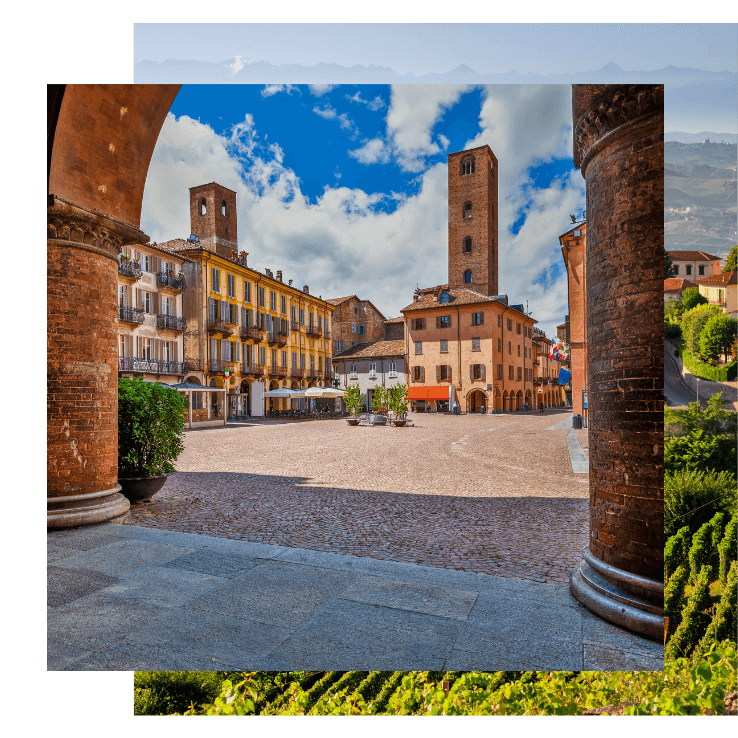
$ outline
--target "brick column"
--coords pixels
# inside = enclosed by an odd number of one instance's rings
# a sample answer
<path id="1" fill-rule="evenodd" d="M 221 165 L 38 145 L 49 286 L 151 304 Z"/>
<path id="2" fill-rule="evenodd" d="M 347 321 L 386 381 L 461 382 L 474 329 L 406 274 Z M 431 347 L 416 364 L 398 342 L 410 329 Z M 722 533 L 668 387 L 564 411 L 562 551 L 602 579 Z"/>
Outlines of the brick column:
<path id="1" fill-rule="evenodd" d="M 586 181 L 587 215 L 586 265 L 590 468 L 590 540 L 582 562 L 569 579 L 572 592 L 583 605 L 607 620 L 657 640 L 663 640 L 663 309 L 662 286 L 664 185 L 663 180 L 663 85 L 574 85 L 573 92 L 575 165 L 580 167 Z"/>
<path id="2" fill-rule="evenodd" d="M 48 227 L 47 262 L 47 528 L 64 528 L 101 522 L 127 515 L 130 505 L 117 482 L 117 255 L 122 243 L 149 239 L 137 229 L 115 222 L 108 217 L 92 213 L 50 195 L 47 210 Z"/>

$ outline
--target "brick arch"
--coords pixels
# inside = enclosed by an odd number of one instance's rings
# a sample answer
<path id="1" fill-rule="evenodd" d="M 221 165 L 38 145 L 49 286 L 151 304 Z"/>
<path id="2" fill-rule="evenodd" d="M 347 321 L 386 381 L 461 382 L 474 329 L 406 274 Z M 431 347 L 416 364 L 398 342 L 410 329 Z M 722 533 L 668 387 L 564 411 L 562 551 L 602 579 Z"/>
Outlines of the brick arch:
<path id="1" fill-rule="evenodd" d="M 48 91 L 47 306 L 47 526 L 60 528 L 100 522 L 127 514 L 129 503 L 119 493 L 117 473 L 117 256 L 122 245 L 150 240 L 140 229 L 141 206 L 148 168 L 160 130 L 180 86 L 176 85 L 53 85 Z"/>

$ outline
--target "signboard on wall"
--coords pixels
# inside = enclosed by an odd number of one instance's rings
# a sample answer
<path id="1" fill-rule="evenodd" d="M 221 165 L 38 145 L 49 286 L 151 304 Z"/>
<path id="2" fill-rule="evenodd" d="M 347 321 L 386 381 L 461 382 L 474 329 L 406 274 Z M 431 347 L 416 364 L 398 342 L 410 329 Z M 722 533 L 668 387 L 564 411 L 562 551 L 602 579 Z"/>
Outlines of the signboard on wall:
<path id="1" fill-rule="evenodd" d="M 252 382 L 250 390 L 251 414 L 252 417 L 264 417 L 264 382 Z"/>
<path id="2" fill-rule="evenodd" d="M 584 389 L 582 391 L 582 405 L 583 409 L 587 409 L 588 407 L 588 390 Z"/>

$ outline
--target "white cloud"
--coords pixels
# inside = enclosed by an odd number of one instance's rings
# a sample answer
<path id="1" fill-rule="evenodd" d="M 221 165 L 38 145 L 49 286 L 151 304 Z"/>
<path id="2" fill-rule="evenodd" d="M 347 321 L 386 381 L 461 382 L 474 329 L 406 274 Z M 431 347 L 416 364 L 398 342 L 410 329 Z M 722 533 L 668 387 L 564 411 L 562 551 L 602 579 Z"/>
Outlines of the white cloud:
<path id="1" fill-rule="evenodd" d="M 319 97 L 325 94 L 334 88 L 336 86 L 333 84 L 309 84 L 308 86 L 310 91 L 314 96 Z"/>
<path id="2" fill-rule="evenodd" d="M 271 85 L 266 85 L 263 90 L 262 88 L 261 95 L 267 97 L 283 92 L 289 94 L 295 92 L 299 94 L 299 89 L 297 86 L 289 84 L 273 84 Z"/>
<path id="3" fill-rule="evenodd" d="M 353 96 L 346 95 L 346 99 L 364 105 L 369 109 L 375 112 L 386 107 L 386 104 L 379 95 L 372 100 L 365 100 L 358 90 Z"/>
<path id="4" fill-rule="evenodd" d="M 338 121 L 341 128 L 349 133 L 350 137 L 354 138 L 358 136 L 359 132 L 358 128 L 346 113 L 339 114 L 333 107 L 327 104 L 322 108 L 315 106 L 312 111 L 324 119 L 334 119 Z"/>
<path id="5" fill-rule="evenodd" d="M 375 138 L 368 141 L 365 145 L 354 151 L 349 151 L 349 155 L 356 159 L 363 164 L 368 164 L 380 162 L 385 163 L 389 160 L 390 153 L 381 138 Z"/>

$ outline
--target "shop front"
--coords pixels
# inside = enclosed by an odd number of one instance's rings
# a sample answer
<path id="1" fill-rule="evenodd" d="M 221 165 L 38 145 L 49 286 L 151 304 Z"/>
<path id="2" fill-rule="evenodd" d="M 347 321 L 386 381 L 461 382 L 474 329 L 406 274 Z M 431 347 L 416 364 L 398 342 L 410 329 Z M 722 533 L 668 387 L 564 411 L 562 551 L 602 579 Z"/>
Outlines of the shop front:
<path id="1" fill-rule="evenodd" d="M 443 386 L 426 386 L 412 387 L 408 388 L 407 396 L 411 404 L 411 410 L 414 412 L 451 412 L 455 399 L 455 388 L 452 384 Z"/>

